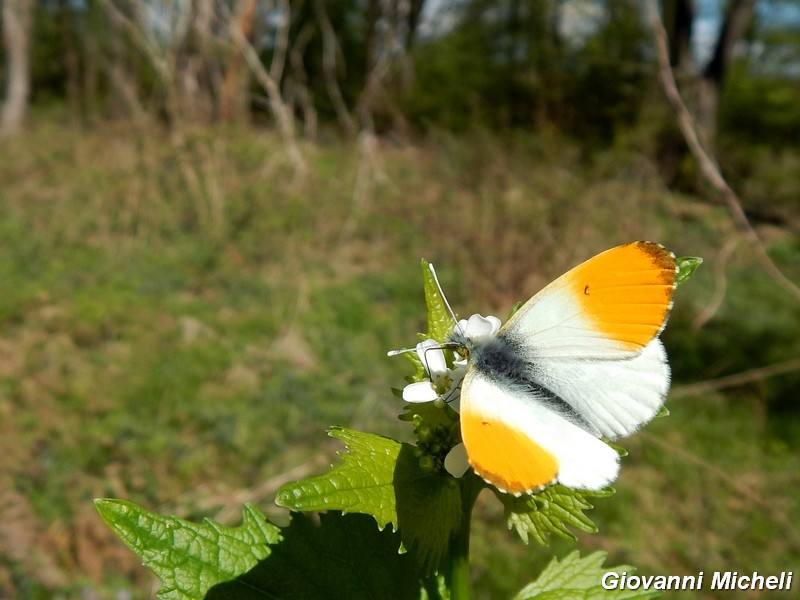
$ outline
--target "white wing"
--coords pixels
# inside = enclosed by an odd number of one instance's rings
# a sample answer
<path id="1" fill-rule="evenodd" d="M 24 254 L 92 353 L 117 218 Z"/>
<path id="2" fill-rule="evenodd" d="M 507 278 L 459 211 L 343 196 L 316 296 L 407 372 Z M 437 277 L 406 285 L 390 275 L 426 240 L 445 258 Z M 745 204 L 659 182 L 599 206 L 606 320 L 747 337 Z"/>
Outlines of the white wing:
<path id="1" fill-rule="evenodd" d="M 497 334 L 521 360 L 518 366 L 525 378 L 545 387 L 570 406 L 583 419 L 585 428 L 595 434 L 613 438 L 631 434 L 656 414 L 664 402 L 669 387 L 670 373 L 664 348 L 657 336 L 663 328 L 670 309 L 676 271 L 674 256 L 660 245 L 648 242 L 636 242 L 608 250 L 574 268 L 550 284 L 521 308 Z"/>
<path id="2" fill-rule="evenodd" d="M 612 439 L 632 434 L 641 426 L 652 419 L 664 403 L 670 384 L 670 371 L 663 345 L 658 338 L 654 338 L 640 353 L 631 357 L 583 360 L 578 358 L 549 357 L 541 356 L 535 361 L 532 375 L 535 380 L 567 403 L 594 429 L 594 433 Z"/>
<path id="3" fill-rule="evenodd" d="M 596 437 L 549 408 L 542 398 L 497 383 L 478 370 L 471 369 L 464 380 L 461 397 L 461 418 L 462 436 L 471 465 L 479 475 L 500 489 L 516 494 L 532 491 L 557 481 L 569 487 L 596 490 L 601 489 L 609 484 L 618 476 L 619 457 L 612 448 Z"/>

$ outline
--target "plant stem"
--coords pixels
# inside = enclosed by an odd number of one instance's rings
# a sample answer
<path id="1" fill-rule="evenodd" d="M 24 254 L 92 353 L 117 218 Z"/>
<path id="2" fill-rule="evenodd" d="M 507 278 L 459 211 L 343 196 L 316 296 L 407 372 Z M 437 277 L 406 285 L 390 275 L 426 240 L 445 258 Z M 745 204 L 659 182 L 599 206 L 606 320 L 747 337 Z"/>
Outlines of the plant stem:
<path id="1" fill-rule="evenodd" d="M 475 476 L 466 476 L 460 481 L 461 493 L 461 509 L 462 519 L 460 527 L 451 540 L 451 552 L 448 572 L 445 575 L 451 600 L 469 600 L 470 594 L 469 561 L 469 551 L 471 524 L 471 514 L 476 499 L 484 484 Z"/>

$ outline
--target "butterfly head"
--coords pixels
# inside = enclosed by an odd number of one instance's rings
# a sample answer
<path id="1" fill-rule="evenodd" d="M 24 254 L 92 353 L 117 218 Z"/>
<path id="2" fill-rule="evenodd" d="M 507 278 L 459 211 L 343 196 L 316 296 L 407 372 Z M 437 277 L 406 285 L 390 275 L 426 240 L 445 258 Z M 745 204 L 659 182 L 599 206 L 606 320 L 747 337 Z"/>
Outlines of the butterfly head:
<path id="1" fill-rule="evenodd" d="M 491 340 L 496 336 L 500 328 L 501 323 L 500 319 L 492 315 L 485 317 L 479 314 L 474 314 L 468 319 L 464 319 L 457 321 L 452 332 L 448 338 L 448 346 L 453 348 L 456 352 L 464 358 L 468 359 L 474 350 Z"/>

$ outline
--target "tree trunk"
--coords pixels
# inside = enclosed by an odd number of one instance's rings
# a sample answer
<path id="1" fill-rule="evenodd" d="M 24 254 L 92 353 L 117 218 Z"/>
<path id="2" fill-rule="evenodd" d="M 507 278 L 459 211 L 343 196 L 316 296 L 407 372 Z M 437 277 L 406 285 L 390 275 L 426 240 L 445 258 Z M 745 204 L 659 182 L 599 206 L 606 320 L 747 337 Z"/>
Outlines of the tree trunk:
<path id="1" fill-rule="evenodd" d="M 730 65 L 733 60 L 735 46 L 745 35 L 753 16 L 755 0 L 733 0 L 728 6 L 712 58 L 702 72 L 698 92 L 696 116 L 701 141 L 711 150 L 716 136 L 718 107 L 720 96 Z"/>
<path id="2" fill-rule="evenodd" d="M 62 58 L 64 66 L 66 79 L 66 93 L 72 119 L 81 120 L 83 116 L 81 85 L 80 58 L 78 52 L 78 43 L 73 24 L 74 15 L 72 5 L 68 0 L 59 0 L 59 26 L 62 43 L 64 49 Z"/>
<path id="3" fill-rule="evenodd" d="M 409 6 L 407 21 L 406 40 L 405 39 L 406 52 L 410 52 L 415 44 L 418 27 L 421 20 L 425 0 L 411 0 Z"/>
<path id="4" fill-rule="evenodd" d="M 219 119 L 224 122 L 246 121 L 248 116 L 250 74 L 246 67 L 241 51 L 233 47 L 229 53 L 225 69 L 224 80 L 220 94 L 219 109 Z M 245 39 L 251 39 L 257 14 L 257 0 L 245 0 L 238 5 L 236 13 L 230 18 L 238 21 L 238 27 Z"/>
<path id="5" fill-rule="evenodd" d="M 664 26 L 668 34 L 670 63 L 678 76 L 683 76 L 694 72 L 691 53 L 691 39 L 696 9 L 693 0 L 664 0 L 663 5 L 663 18 Z"/>
<path id="6" fill-rule="evenodd" d="M 733 60 L 735 46 L 745 35 L 753 16 L 755 0 L 733 0 L 728 3 L 719 35 L 715 43 L 712 58 L 703 69 L 693 68 L 690 43 L 694 20 L 696 16 L 695 4 L 694 0 L 666 0 L 663 4 L 664 15 L 663 20 L 669 36 L 670 52 L 670 60 L 679 80 L 689 81 L 691 86 L 684 86 L 684 93 L 691 108 L 700 139 L 706 149 L 712 150 L 715 140 L 720 96 L 731 64 Z"/>
<path id="7" fill-rule="evenodd" d="M 33 0 L 4 0 L 2 10 L 3 36 L 6 58 L 6 86 L 5 99 L 0 120 L 0 134 L 6 136 L 17 132 L 22 128 L 26 114 L 31 87 L 30 48 Z"/>

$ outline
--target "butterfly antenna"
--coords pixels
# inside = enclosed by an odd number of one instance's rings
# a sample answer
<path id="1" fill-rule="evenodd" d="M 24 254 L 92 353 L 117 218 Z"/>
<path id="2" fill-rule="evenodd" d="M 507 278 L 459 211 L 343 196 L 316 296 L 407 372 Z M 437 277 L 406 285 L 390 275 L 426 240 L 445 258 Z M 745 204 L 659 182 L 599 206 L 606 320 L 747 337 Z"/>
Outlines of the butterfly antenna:
<path id="1" fill-rule="evenodd" d="M 445 306 L 454 323 L 454 328 L 459 329 L 459 333 L 463 334 L 458 324 L 458 320 L 447 299 L 443 291 L 434 267 L 432 263 L 428 263 L 428 268 L 437 288 L 439 294 L 442 299 Z M 387 356 L 391 357 L 407 353 L 416 352 L 418 348 L 409 348 L 387 351 Z M 446 343 L 439 347 L 439 349 L 449 346 Z"/>
<path id="2" fill-rule="evenodd" d="M 416 348 L 406 348 L 404 349 L 392 350 L 387 352 L 387 356 L 391 357 L 406 353 L 415 352 L 416 352 Z"/>

